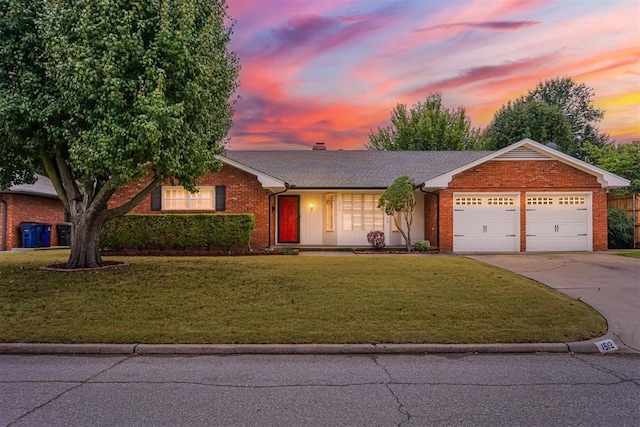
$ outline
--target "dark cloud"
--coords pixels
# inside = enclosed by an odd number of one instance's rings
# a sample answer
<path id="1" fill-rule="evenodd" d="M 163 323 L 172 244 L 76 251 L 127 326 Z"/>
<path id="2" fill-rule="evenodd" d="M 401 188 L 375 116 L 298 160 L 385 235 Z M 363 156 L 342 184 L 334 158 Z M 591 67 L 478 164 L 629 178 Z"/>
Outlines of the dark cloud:
<path id="1" fill-rule="evenodd" d="M 515 30 L 532 26 L 538 25 L 539 21 L 486 21 L 482 22 L 463 22 L 439 25 L 416 30 L 418 32 L 427 32 L 440 29 L 461 28 L 475 28 L 495 30 Z"/>
<path id="2" fill-rule="evenodd" d="M 529 73 L 533 70 L 536 70 L 539 66 L 553 59 L 555 55 L 547 55 L 536 57 L 523 59 L 516 61 L 509 61 L 502 64 L 473 67 L 465 70 L 458 76 L 438 81 L 413 90 L 409 93 L 422 96 L 429 93 L 436 92 L 440 92 L 482 81 L 501 79 L 506 79 L 515 75 L 523 73 Z"/>
<path id="3" fill-rule="evenodd" d="M 295 48 L 301 45 L 306 45 L 313 43 L 338 30 L 341 25 L 338 19 L 321 16 L 306 16 L 291 19 L 285 26 L 272 30 L 272 34 L 279 45 L 280 49 Z"/>

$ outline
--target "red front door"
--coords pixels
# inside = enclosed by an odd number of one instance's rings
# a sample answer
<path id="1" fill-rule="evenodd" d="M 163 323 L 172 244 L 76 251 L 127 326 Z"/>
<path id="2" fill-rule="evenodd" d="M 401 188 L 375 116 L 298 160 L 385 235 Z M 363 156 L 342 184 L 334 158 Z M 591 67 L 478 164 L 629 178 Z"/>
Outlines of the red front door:
<path id="1" fill-rule="evenodd" d="M 278 196 L 278 243 L 299 243 L 299 196 Z"/>

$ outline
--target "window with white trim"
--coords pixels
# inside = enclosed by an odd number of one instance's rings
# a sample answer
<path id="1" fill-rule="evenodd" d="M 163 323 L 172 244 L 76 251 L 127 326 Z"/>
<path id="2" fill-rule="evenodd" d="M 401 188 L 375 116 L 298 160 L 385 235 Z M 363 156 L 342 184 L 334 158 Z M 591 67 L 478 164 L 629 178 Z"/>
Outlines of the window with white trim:
<path id="1" fill-rule="evenodd" d="M 528 197 L 527 200 L 527 205 L 553 205 L 553 198 L 551 197 L 545 197 L 539 196 L 541 197 Z"/>
<path id="2" fill-rule="evenodd" d="M 384 223 L 384 214 L 383 210 L 378 208 L 379 194 L 344 194 L 342 198 L 342 216 L 343 230 L 349 231 L 352 230 L 379 230 L 383 229 Z"/>
<path id="3" fill-rule="evenodd" d="M 564 197 L 559 197 L 558 202 L 558 204 L 563 205 L 582 205 L 586 204 L 586 200 L 584 196 L 562 196 Z"/>
<path id="4" fill-rule="evenodd" d="M 325 194 L 325 210 L 326 222 L 325 224 L 327 232 L 334 232 L 334 201 L 335 197 L 334 194 Z"/>
<path id="5" fill-rule="evenodd" d="M 215 187 L 201 187 L 197 193 L 190 193 L 182 187 L 163 187 L 162 204 L 163 202 L 163 210 L 215 210 Z"/>
<path id="6" fill-rule="evenodd" d="M 478 197 L 456 197 L 455 202 L 455 204 L 461 206 L 478 205 L 482 205 L 482 199 Z"/>
<path id="7" fill-rule="evenodd" d="M 515 204 L 515 198 L 511 197 L 491 197 L 487 199 L 487 204 L 493 206 L 511 206 Z"/>

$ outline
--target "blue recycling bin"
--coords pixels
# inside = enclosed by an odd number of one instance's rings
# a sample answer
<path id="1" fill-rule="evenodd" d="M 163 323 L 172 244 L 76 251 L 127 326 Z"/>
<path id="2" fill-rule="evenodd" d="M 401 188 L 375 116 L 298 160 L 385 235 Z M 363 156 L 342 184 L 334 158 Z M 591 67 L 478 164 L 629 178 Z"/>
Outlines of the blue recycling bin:
<path id="1" fill-rule="evenodd" d="M 22 239 L 22 247 L 27 248 L 34 248 L 38 247 L 40 240 L 41 228 L 40 224 L 34 223 L 24 222 L 19 225 L 21 231 Z"/>
<path id="2" fill-rule="evenodd" d="M 51 245 L 50 241 L 52 225 L 50 224 L 42 224 L 41 222 L 40 227 L 40 246 L 45 247 L 50 247 Z"/>

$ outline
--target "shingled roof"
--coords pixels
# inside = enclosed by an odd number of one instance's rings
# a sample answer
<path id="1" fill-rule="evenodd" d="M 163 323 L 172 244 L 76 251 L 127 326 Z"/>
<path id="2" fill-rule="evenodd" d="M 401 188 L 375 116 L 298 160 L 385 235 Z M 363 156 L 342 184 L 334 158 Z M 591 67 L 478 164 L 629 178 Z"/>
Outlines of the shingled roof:
<path id="1" fill-rule="evenodd" d="M 489 151 L 416 151 L 316 150 L 292 151 L 227 151 L 226 158 L 253 170 L 285 182 L 292 187 L 305 189 L 348 188 L 362 188 L 385 189 L 399 176 L 408 175 L 418 184 L 422 183 L 493 153 Z"/>
<path id="2" fill-rule="evenodd" d="M 47 177 L 40 175 L 35 175 L 36 181 L 34 184 L 25 184 L 15 185 L 3 192 L 8 193 L 21 194 L 51 198 L 57 199 L 58 196 L 54 187 L 50 179 Z"/>

